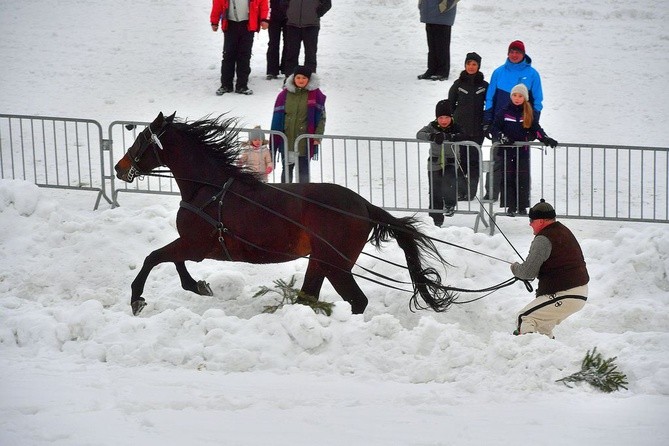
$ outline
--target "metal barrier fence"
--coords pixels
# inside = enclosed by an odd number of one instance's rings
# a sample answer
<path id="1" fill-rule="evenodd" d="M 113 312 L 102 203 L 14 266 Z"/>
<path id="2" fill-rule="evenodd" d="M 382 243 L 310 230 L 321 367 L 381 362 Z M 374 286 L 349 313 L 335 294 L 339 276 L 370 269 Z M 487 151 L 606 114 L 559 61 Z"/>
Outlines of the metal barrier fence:
<path id="1" fill-rule="evenodd" d="M 588 219 L 669 223 L 669 149 L 656 147 L 562 144 L 554 149 L 547 149 L 536 142 L 508 147 L 500 165 L 500 188 L 519 183 L 521 177 L 509 166 L 509 155 L 525 146 L 531 154 L 529 164 L 529 205 L 543 197 L 555 206 L 558 217 Z M 115 121 L 109 126 L 108 139 L 103 139 L 101 125 L 94 120 L 0 114 L 0 178 L 23 179 L 44 187 L 97 191 L 96 210 L 102 197 L 114 207 L 120 192 L 179 194 L 176 182 L 169 178 L 149 177 L 131 184 L 116 181 L 113 167 L 149 122 Z M 374 204 L 388 210 L 414 212 L 430 212 L 429 144 L 420 140 L 326 135 L 301 135 L 292 149 L 297 156 L 299 144 L 312 138 L 320 140 L 319 157 L 306 163 L 312 182 L 332 182 L 350 188 Z M 480 199 L 484 196 L 485 173 L 492 174 L 494 162 L 483 159 L 480 147 L 472 142 L 462 142 L 455 145 L 476 147 L 480 161 L 477 167 L 480 176 L 475 200 L 459 199 L 456 213 L 476 215 L 475 231 L 482 222 L 494 234 L 497 217 L 506 215 L 501 202 Z M 459 161 L 456 177 L 472 175 L 471 164 L 466 158 Z M 269 181 L 278 183 L 287 167 L 285 158 L 270 176 Z M 490 147 L 490 160 L 494 161 L 499 145 Z M 278 135 L 286 141 L 284 133 L 263 130 L 266 135 Z M 296 163 L 294 177 L 297 182 L 300 165 Z M 240 129 L 240 136 L 248 133 L 253 129 Z M 459 182 L 457 195 L 465 193 Z"/>
<path id="2" fill-rule="evenodd" d="M 310 181 L 336 183 L 351 189 L 372 203 L 387 210 L 414 212 L 425 212 L 430 210 L 430 186 L 432 178 L 428 172 L 428 166 L 430 155 L 430 143 L 422 140 L 372 137 L 359 137 L 305 134 L 298 137 L 295 142 L 295 149 L 306 140 L 316 139 L 320 141 L 319 156 L 309 163 Z M 482 212 L 482 205 L 473 199 L 474 195 L 482 196 L 482 186 L 480 181 L 474 191 L 468 191 L 467 185 L 457 184 L 466 176 L 474 174 L 479 177 L 482 171 L 479 162 L 474 169 L 469 161 L 469 152 L 459 159 L 455 171 L 455 196 L 464 195 L 471 196 L 472 200 L 462 200 L 457 203 L 456 212 L 462 214 L 478 214 Z M 455 151 L 459 152 L 461 147 L 472 147 L 477 151 L 478 159 L 482 159 L 480 145 L 470 141 L 446 144 L 455 146 Z"/>
<path id="3" fill-rule="evenodd" d="M 93 120 L 56 117 L 47 117 L 0 114 L 0 179 L 19 179 L 32 182 L 42 187 L 84 190 L 98 192 L 94 208 L 97 210 L 101 197 L 111 204 L 101 172 L 104 170 L 102 129 L 99 123 Z"/>
<path id="4" fill-rule="evenodd" d="M 494 160 L 497 152 L 500 187 L 512 191 L 517 190 L 522 176 L 514 167 L 512 159 L 517 156 L 522 147 L 528 147 L 530 186 L 529 203 L 533 204 L 544 198 L 554 206 L 558 216 L 565 218 L 669 223 L 669 148 L 634 146 L 616 146 L 571 144 L 561 144 L 553 150 L 537 143 L 516 144 L 509 146 L 492 145 L 489 159 Z M 494 200 L 487 200 L 488 212 L 494 221 L 497 216 L 506 215 L 503 193 L 496 211 Z M 491 224 L 489 233 L 494 234 L 495 225 Z M 515 202 L 520 203 L 521 196 L 517 193 Z"/>

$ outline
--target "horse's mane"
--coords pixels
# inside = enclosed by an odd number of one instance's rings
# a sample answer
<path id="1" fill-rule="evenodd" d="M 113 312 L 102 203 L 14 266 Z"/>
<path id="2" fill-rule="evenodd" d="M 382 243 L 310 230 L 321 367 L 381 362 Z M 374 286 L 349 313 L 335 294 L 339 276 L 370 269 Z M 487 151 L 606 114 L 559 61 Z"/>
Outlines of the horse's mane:
<path id="1" fill-rule="evenodd" d="M 215 163 L 221 166 L 224 172 L 229 175 L 241 180 L 258 181 L 255 173 L 237 165 L 237 161 L 242 150 L 238 137 L 240 130 L 237 126 L 238 118 L 227 117 L 223 114 L 213 118 L 207 117 L 193 121 L 173 122 L 173 126 L 187 137 L 202 146 L 206 155 Z"/>

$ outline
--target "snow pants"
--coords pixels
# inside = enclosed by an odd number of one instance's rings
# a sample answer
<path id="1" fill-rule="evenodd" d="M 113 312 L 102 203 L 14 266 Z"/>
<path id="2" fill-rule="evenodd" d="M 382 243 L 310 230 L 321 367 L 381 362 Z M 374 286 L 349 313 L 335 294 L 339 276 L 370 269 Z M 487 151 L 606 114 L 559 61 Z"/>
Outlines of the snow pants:
<path id="1" fill-rule="evenodd" d="M 237 76 L 235 89 L 244 89 L 248 88 L 248 81 L 251 70 L 250 63 L 254 36 L 254 32 L 248 30 L 248 21 L 237 22 L 229 20 L 227 29 L 224 33 L 224 41 L 221 68 L 221 85 L 226 88 L 232 90 L 234 77 Z"/>
<path id="2" fill-rule="evenodd" d="M 522 309 L 518 316 L 517 323 L 518 334 L 532 333 L 537 332 L 553 338 L 553 328 L 565 319 L 583 308 L 587 300 L 588 288 L 587 284 L 585 285 L 558 292 L 554 294 L 537 296 L 532 302 Z"/>

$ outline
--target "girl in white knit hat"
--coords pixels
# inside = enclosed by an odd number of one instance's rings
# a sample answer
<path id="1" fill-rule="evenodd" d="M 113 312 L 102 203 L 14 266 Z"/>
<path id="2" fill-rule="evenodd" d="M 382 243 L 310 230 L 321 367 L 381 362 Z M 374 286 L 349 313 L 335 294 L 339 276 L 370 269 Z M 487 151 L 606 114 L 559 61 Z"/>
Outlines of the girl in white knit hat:
<path id="1" fill-rule="evenodd" d="M 530 147 L 516 143 L 531 141 L 536 139 L 553 148 L 558 144 L 556 140 L 550 138 L 535 119 L 532 106 L 529 102 L 529 93 L 527 88 L 523 83 L 515 85 L 510 93 L 511 101 L 496 114 L 490 129 L 492 136 L 493 143 L 501 145 L 503 160 L 503 173 L 500 205 L 507 208 L 507 215 L 514 217 L 516 213 L 526 216 L 530 201 Z"/>

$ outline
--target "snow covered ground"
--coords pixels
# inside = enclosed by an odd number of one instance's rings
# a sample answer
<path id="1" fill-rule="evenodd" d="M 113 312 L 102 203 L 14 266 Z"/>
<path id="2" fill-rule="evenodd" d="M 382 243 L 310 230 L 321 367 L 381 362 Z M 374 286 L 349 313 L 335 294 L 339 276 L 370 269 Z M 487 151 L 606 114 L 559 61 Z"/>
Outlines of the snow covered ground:
<path id="1" fill-rule="evenodd" d="M 517 311 L 533 298 L 519 285 L 441 314 L 408 311 L 408 295 L 361 280 L 371 304 L 363 316 L 354 316 L 326 282 L 321 298 L 338 304 L 330 319 L 295 305 L 271 315 L 261 313 L 274 297 L 252 298 L 260 286 L 304 274 L 305 261 L 263 266 L 209 262 L 188 265 L 195 278 L 210 281 L 214 297 L 195 296 L 182 290 L 172 264 L 153 270 L 144 295 L 150 303 L 139 318 L 130 315 L 130 284 L 147 253 L 173 240 L 178 197 L 124 195 L 121 208 L 91 211 L 92 194 L 40 189 L 23 181 L 0 180 L 0 445 L 116 445 L 121 444 L 276 445 L 515 445 L 529 442 L 544 445 L 669 445 L 669 232 L 666 225 L 565 220 L 581 241 L 592 279 L 587 307 L 556 328 L 556 341 L 539 335 L 511 336 Z M 264 80 L 266 33 L 256 37 L 251 84 L 255 96 L 217 96 L 222 38 L 208 26 L 209 3 L 190 0 L 61 1 L 52 6 L 32 0 L 0 1 L 0 83 L 1 113 L 92 118 L 106 126 L 115 120 L 151 121 L 160 110 L 190 119 L 228 111 L 248 125 L 269 127 L 273 102 L 282 82 Z M 486 77 L 503 62 L 509 41 L 522 39 L 543 79 L 545 98 L 542 126 L 562 142 L 666 146 L 666 108 L 669 76 L 669 6 L 665 1 L 513 2 L 461 1 L 453 34 L 451 79 L 456 79 L 467 51 L 481 53 Z M 433 117 L 434 103 L 445 95 L 452 82 L 419 82 L 415 76 L 425 69 L 426 43 L 414 2 L 395 0 L 338 0 L 322 22 L 318 67 L 328 99 L 328 134 L 409 137 Z M 510 278 L 508 264 L 444 245 L 448 283 L 474 289 Z M 630 389 L 606 395 L 584 384 L 571 389 L 554 381 L 578 370 L 586 351 L 595 347 L 606 357 L 616 356 Z M 445 228 L 423 227 L 429 235 L 512 262 L 518 258 L 500 233 L 492 237 L 471 231 L 471 217 L 455 216 Z M 505 220 L 504 233 L 523 256 L 533 236 L 526 220 Z M 365 256 L 363 266 L 405 280 L 404 273 Z M 403 262 L 403 253 L 391 242 L 383 250 L 384 257 Z"/>

